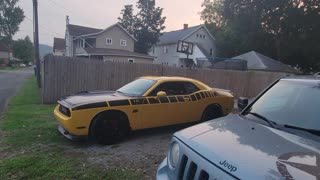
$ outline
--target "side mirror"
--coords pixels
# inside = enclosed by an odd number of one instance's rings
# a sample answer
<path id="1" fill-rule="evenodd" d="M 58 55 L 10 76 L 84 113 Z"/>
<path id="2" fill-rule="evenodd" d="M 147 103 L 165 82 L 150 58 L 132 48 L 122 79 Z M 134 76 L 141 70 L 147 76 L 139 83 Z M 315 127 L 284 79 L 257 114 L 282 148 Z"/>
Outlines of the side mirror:
<path id="1" fill-rule="evenodd" d="M 168 96 L 167 95 L 167 93 L 163 91 L 159 91 L 157 94 L 158 99 L 160 97 Z"/>
<path id="2" fill-rule="evenodd" d="M 244 109 L 248 104 L 249 103 L 249 99 L 245 97 L 239 97 L 238 99 L 238 103 L 237 104 L 238 108 L 240 111 Z"/>

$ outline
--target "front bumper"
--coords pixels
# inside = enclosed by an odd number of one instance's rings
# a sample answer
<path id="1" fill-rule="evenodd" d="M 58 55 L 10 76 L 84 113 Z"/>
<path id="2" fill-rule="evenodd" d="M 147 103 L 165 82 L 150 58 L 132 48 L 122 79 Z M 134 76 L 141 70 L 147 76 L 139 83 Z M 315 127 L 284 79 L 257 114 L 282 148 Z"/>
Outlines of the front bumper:
<path id="1" fill-rule="evenodd" d="M 59 125 L 58 127 L 58 131 L 65 137 L 71 140 L 80 141 L 84 141 L 88 139 L 88 136 L 84 135 L 74 135 L 69 133 L 63 126 Z"/>
<path id="2" fill-rule="evenodd" d="M 170 172 L 169 169 L 169 167 L 167 163 L 167 156 L 162 162 L 158 168 L 157 171 L 156 176 L 156 180 L 169 180 L 170 178 L 168 173 Z"/>

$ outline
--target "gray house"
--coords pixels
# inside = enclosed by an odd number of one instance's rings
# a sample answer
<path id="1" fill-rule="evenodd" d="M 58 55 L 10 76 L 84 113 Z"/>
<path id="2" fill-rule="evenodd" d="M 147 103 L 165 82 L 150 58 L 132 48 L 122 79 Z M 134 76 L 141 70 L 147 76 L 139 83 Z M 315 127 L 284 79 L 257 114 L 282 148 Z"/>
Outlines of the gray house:
<path id="1" fill-rule="evenodd" d="M 66 50 L 65 55 L 71 57 L 86 57 L 90 59 L 97 59 L 105 61 L 117 61 L 135 63 L 153 63 L 153 57 L 148 55 L 136 53 L 134 51 L 134 44 L 136 40 L 133 36 L 126 31 L 121 25 L 117 23 L 110 26 L 105 29 L 100 29 L 69 24 L 69 20 L 67 16 L 66 32 L 65 35 L 66 46 Z"/>
<path id="2" fill-rule="evenodd" d="M 166 64 L 171 66 L 180 67 L 196 66 L 199 67 L 206 67 L 211 65 L 210 61 L 214 56 L 216 51 L 215 42 L 214 38 L 205 26 L 206 25 L 201 25 L 190 27 L 185 23 L 183 29 L 164 33 L 159 39 L 158 43 L 151 48 L 149 55 L 154 56 L 155 58 L 154 63 L 159 64 Z M 179 40 L 190 42 L 194 44 L 193 50 L 193 54 L 189 56 L 189 60 L 185 54 L 177 52 L 177 46 Z"/>

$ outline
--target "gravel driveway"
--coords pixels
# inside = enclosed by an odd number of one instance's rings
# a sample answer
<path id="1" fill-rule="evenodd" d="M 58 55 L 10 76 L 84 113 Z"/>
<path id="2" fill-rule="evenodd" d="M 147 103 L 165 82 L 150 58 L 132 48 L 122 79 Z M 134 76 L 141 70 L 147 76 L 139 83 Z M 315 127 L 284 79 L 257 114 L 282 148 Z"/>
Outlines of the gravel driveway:
<path id="1" fill-rule="evenodd" d="M 69 154 L 80 153 L 86 154 L 89 165 L 101 165 L 107 169 L 120 167 L 136 171 L 143 175 L 143 179 L 155 179 L 155 176 L 157 168 L 164 158 L 165 158 L 170 140 L 172 136 L 175 132 L 185 128 L 191 126 L 190 124 L 186 125 L 182 125 L 160 128 L 143 130 L 134 132 L 127 137 L 125 141 L 124 141 L 119 144 L 108 146 L 103 146 L 95 144 L 89 144 L 83 148 L 73 148 L 65 152 Z"/>

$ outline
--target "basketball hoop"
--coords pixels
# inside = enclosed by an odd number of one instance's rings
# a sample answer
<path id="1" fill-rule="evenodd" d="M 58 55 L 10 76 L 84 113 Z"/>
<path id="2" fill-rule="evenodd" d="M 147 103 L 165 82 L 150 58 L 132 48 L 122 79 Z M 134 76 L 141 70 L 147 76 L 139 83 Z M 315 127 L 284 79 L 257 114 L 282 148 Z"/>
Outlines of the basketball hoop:
<path id="1" fill-rule="evenodd" d="M 177 52 L 183 53 L 187 55 L 188 56 L 193 54 L 193 45 L 194 47 L 193 43 L 188 42 L 179 40 L 178 43 L 177 48 Z"/>

